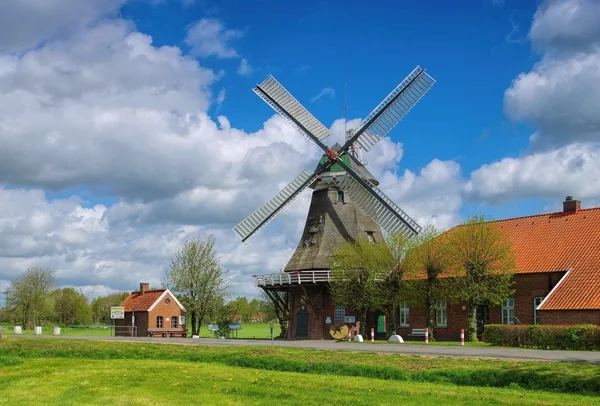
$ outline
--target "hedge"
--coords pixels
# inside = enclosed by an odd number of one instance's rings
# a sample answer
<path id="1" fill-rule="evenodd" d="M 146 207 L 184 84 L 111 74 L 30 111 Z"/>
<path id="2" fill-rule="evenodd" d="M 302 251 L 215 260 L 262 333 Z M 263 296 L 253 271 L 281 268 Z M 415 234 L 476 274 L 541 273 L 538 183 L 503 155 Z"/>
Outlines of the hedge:
<path id="1" fill-rule="evenodd" d="M 600 327 L 592 324 L 564 325 L 506 325 L 490 324 L 485 326 L 485 330 L 483 336 L 483 340 L 494 345 L 503 346 L 544 349 L 559 350 L 600 350 Z"/>

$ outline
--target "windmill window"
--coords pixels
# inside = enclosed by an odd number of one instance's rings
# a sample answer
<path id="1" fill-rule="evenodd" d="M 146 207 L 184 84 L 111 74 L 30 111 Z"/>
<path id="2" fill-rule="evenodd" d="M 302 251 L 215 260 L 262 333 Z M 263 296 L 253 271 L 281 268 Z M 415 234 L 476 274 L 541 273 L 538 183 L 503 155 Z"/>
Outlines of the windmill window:
<path id="1" fill-rule="evenodd" d="M 337 202 L 342 202 L 343 204 L 344 200 L 344 192 L 342 191 L 338 191 L 337 194 Z"/>
<path id="2" fill-rule="evenodd" d="M 314 243 L 315 234 L 317 233 L 313 232 L 309 232 L 305 241 L 304 245 L 306 246 Z"/>
<path id="3" fill-rule="evenodd" d="M 375 239 L 374 232 L 369 231 L 365 232 L 367 233 L 367 237 L 369 242 L 375 243 L 376 242 Z"/>
<path id="4" fill-rule="evenodd" d="M 163 316 L 157 316 L 156 325 L 157 328 L 163 328 Z"/>
<path id="5" fill-rule="evenodd" d="M 345 307 L 343 306 L 335 306 L 334 313 L 334 323 L 343 323 L 345 320 Z"/>

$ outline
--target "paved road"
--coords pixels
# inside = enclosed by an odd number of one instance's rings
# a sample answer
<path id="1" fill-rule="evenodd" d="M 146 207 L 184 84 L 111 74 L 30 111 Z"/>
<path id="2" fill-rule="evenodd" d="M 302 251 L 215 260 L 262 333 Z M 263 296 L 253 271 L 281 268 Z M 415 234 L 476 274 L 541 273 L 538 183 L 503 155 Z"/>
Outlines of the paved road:
<path id="1" fill-rule="evenodd" d="M 346 343 L 329 340 L 311 341 L 286 341 L 276 340 L 273 344 L 277 347 L 314 349 L 323 350 L 393 353 L 416 355 L 461 357 L 494 358 L 551 361 L 586 362 L 600 365 L 600 352 L 570 351 L 558 351 L 495 347 L 473 347 L 397 344 L 390 344 Z M 183 338 L 107 337 L 59 336 L 11 336 L 6 337 L 59 339 L 76 339 L 110 341 L 170 343 L 192 345 L 221 346 L 271 346 L 271 340 L 227 339 L 226 340 L 203 338 L 199 339 Z"/>

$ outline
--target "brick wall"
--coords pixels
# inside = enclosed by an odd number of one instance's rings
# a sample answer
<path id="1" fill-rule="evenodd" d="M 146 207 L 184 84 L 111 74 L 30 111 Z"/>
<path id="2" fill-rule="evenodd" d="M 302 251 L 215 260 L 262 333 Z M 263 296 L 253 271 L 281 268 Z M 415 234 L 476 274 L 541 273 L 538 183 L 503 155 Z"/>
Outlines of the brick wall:
<path id="1" fill-rule="evenodd" d="M 167 295 L 159 301 L 149 314 L 149 318 L 148 325 L 149 328 L 157 328 L 157 317 L 162 315 L 163 319 L 163 328 L 171 328 L 171 318 L 174 316 L 178 317 L 181 316 L 185 316 L 185 312 L 181 309 L 172 296 L 168 292 Z M 185 325 L 180 327 L 178 323 L 178 327 L 182 330 L 185 328 Z M 166 299 L 168 299 L 170 303 L 166 304 Z"/>
<path id="2" fill-rule="evenodd" d="M 541 324 L 554 325 L 592 324 L 600 325 L 600 310 L 553 310 L 549 311 L 540 311 L 541 320 Z"/>

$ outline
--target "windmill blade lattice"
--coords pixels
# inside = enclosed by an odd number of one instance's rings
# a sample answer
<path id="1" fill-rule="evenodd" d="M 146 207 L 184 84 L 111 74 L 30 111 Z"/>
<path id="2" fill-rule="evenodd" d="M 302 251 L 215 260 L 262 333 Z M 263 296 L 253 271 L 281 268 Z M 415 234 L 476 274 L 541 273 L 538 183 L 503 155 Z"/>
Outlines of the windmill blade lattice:
<path id="1" fill-rule="evenodd" d="M 389 233 L 395 233 L 400 232 L 406 235 L 414 233 L 418 234 L 421 230 L 420 226 L 377 187 L 372 186 L 370 190 L 381 198 L 392 210 L 382 203 L 367 189 L 360 184 L 350 175 L 346 174 L 336 179 L 338 186 L 346 193 L 350 196 L 365 213 L 373 218 L 382 229 Z"/>
<path id="2" fill-rule="evenodd" d="M 269 223 L 280 212 L 289 204 L 305 189 L 316 180 L 317 175 L 303 171 L 293 180 L 265 204 L 260 207 L 242 221 L 235 226 L 234 230 L 239 237 L 245 242 L 255 235 L 259 231 Z"/>
<path id="3" fill-rule="evenodd" d="M 321 140 L 331 135 L 331 131 L 319 121 L 290 94 L 273 76 L 270 76 L 253 90 L 260 97 L 276 111 L 285 118 L 302 134 L 310 141 L 314 143 L 314 141 L 304 129 L 320 140 Z"/>
<path id="4" fill-rule="evenodd" d="M 434 84 L 435 80 L 425 72 L 426 71 L 418 66 L 363 120 L 360 128 L 354 134 L 361 134 L 357 137 L 355 142 L 367 152 L 395 126 L 417 103 Z"/>

